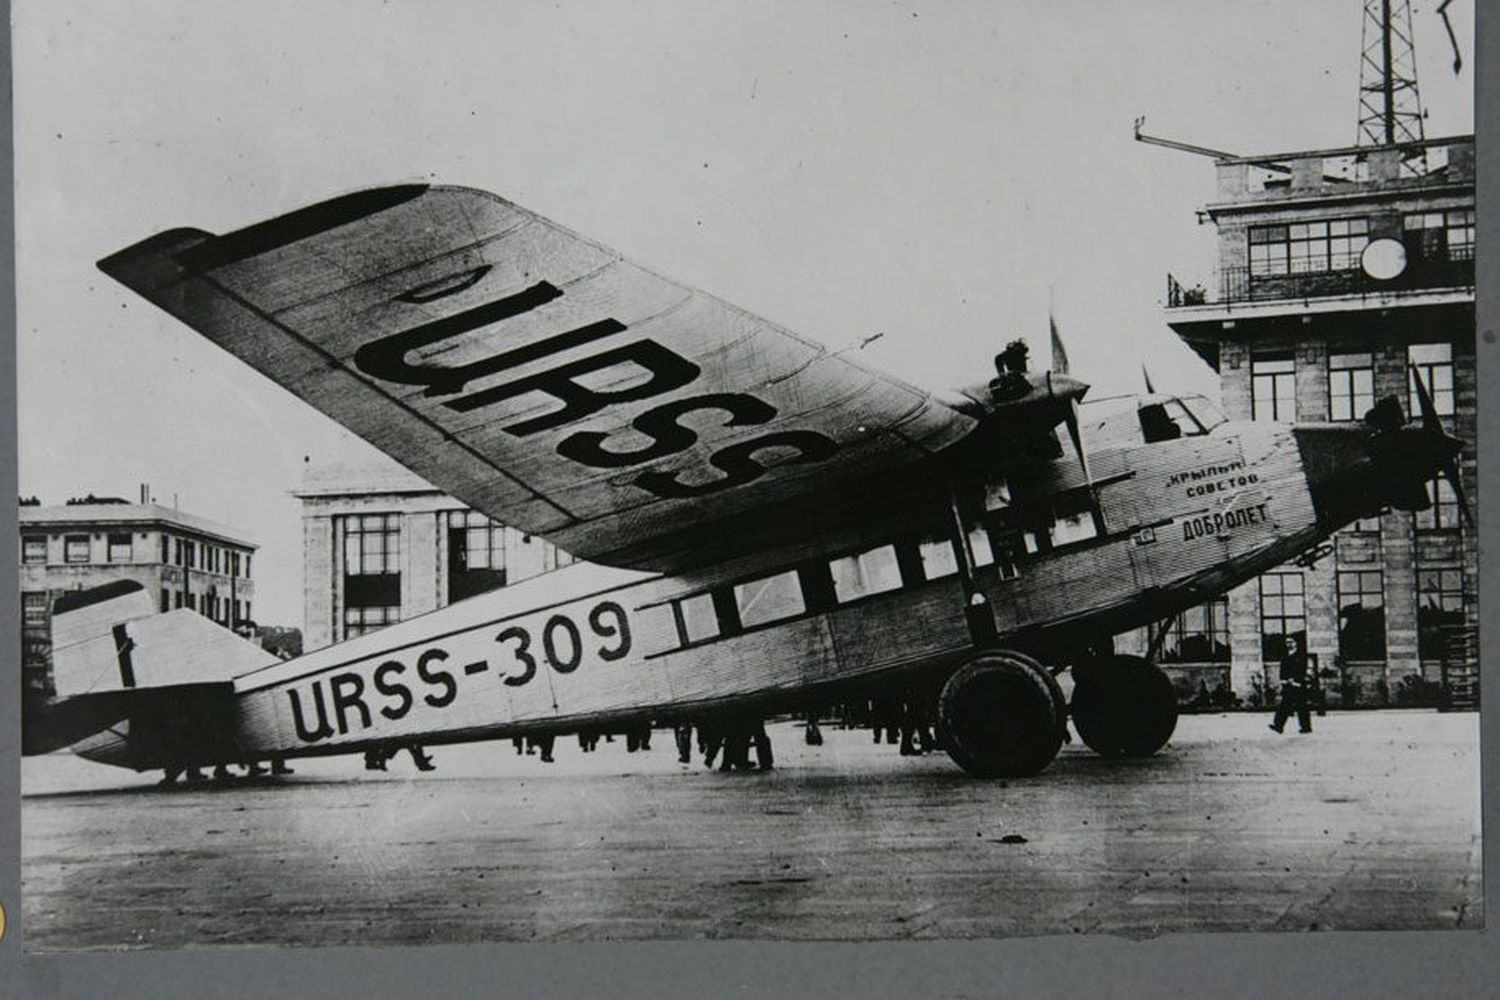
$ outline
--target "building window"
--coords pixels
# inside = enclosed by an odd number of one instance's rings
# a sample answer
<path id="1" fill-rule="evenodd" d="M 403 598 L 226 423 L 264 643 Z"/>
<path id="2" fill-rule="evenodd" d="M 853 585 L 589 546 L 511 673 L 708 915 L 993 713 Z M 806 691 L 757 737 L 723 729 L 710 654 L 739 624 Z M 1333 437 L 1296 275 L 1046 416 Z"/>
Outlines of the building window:
<path id="1" fill-rule="evenodd" d="M 169 537 L 165 534 L 160 535 L 160 562 L 164 565 L 168 563 L 170 559 L 170 554 Z"/>
<path id="2" fill-rule="evenodd" d="M 573 564 L 578 560 L 571 553 L 564 551 L 549 543 L 543 541 L 542 564 L 542 572 L 549 572 Z"/>
<path id="3" fill-rule="evenodd" d="M 1330 356 L 1329 367 L 1330 416 L 1333 421 L 1351 421 L 1361 419 L 1374 406 L 1374 370 L 1372 353 L 1334 354 Z"/>
<path id="4" fill-rule="evenodd" d="M 377 630 L 383 627 L 400 621 L 399 606 L 346 607 L 343 614 L 344 624 L 344 639 L 351 639 Z"/>
<path id="5" fill-rule="evenodd" d="M 22 543 L 22 563 L 32 565 L 45 564 L 47 560 L 47 538 L 43 536 L 23 536 Z"/>
<path id="6" fill-rule="evenodd" d="M 1415 527 L 1420 531 L 1439 531 L 1458 530 L 1460 526 L 1460 514 L 1458 497 L 1451 483 L 1445 477 L 1427 481 L 1426 489 L 1429 506 L 1424 510 L 1415 511 Z"/>
<path id="7" fill-rule="evenodd" d="M 1255 277 L 1265 277 L 1347 270 L 1356 268 L 1368 240 L 1368 219 L 1356 218 L 1254 227 L 1249 230 L 1250 274 Z"/>
<path id="8" fill-rule="evenodd" d="M 1419 569 L 1417 575 L 1418 601 L 1418 642 L 1420 659 L 1442 660 L 1444 653 L 1444 631 L 1446 627 L 1463 625 L 1464 620 L 1464 598 L 1463 573 L 1461 569 Z"/>
<path id="9" fill-rule="evenodd" d="M 461 568 L 472 570 L 504 570 L 505 563 L 504 526 L 479 513 L 470 511 L 456 511 L 449 514 L 450 541 L 457 547 L 450 547 L 450 558 L 459 563 Z"/>
<path id="10" fill-rule="evenodd" d="M 184 563 L 187 568 L 196 568 L 197 562 L 197 546 L 193 541 L 188 541 L 183 544 L 184 554 Z"/>
<path id="11" fill-rule="evenodd" d="M 1431 398 L 1435 412 L 1441 416 L 1451 416 L 1455 413 L 1454 374 L 1451 344 L 1446 343 L 1412 344 L 1408 350 L 1408 360 Z M 1409 397 L 1409 414 L 1416 416 L 1422 412 L 1415 382 L 1410 367 L 1408 373 Z"/>
<path id="12" fill-rule="evenodd" d="M 1171 621 L 1161 649 L 1160 660 L 1165 663 L 1226 663 L 1230 661 L 1229 629 L 1229 608 L 1227 595 L 1184 611 Z"/>
<path id="13" fill-rule="evenodd" d="M 49 605 L 47 591 L 27 592 L 22 594 L 22 627 L 37 628 L 47 627 L 49 620 Z"/>
<path id="14" fill-rule="evenodd" d="M 807 610 L 797 571 L 791 570 L 758 580 L 736 585 L 733 590 L 741 626 L 747 628 L 796 616 Z"/>
<path id="15" fill-rule="evenodd" d="M 861 553 L 830 560 L 829 567 L 831 572 L 835 598 L 841 604 L 863 597 L 898 590 L 902 584 L 900 570 L 894 545 L 884 545 Z"/>
<path id="16" fill-rule="evenodd" d="M 113 563 L 128 563 L 132 561 L 133 554 L 132 545 L 132 535 L 128 533 L 109 533 L 108 538 L 108 552 L 107 561 Z"/>
<path id="17" fill-rule="evenodd" d="M 344 518 L 344 542 L 345 574 L 351 576 L 397 574 L 400 568 L 400 517 L 395 514 L 353 515 Z"/>
<path id="18" fill-rule="evenodd" d="M 247 579 L 251 577 L 251 554 L 248 553 L 243 556 L 244 564 L 244 577 Z"/>
<path id="19" fill-rule="evenodd" d="M 90 541 L 88 535 L 67 535 L 65 539 L 65 563 L 87 563 L 90 559 Z"/>
<path id="20" fill-rule="evenodd" d="M 400 516 L 396 514 L 352 515 L 343 518 L 344 540 L 344 614 L 345 638 L 353 637 L 398 620 L 401 601 L 400 553 Z"/>
<path id="21" fill-rule="evenodd" d="M 1471 208 L 1436 212 L 1430 212 L 1406 215 L 1404 222 L 1406 236 L 1405 243 L 1409 257 L 1418 261 L 1473 260 L 1475 236 L 1475 211 Z"/>
<path id="22" fill-rule="evenodd" d="M 1339 607 L 1339 636 L 1341 653 L 1346 661 L 1363 661 L 1384 660 L 1386 653 L 1383 580 L 1383 574 L 1380 570 L 1341 571 L 1337 575 L 1337 588 Z"/>
<path id="23" fill-rule="evenodd" d="M 164 613 L 171 610 L 171 592 L 167 589 L 163 588 L 160 592 L 160 611 Z"/>
<path id="24" fill-rule="evenodd" d="M 1293 356 L 1288 353 L 1252 357 L 1251 368 L 1252 392 L 1252 419 L 1264 421 L 1282 421 L 1289 422 L 1295 420 L 1295 364 Z"/>
<path id="25" fill-rule="evenodd" d="M 233 577 L 239 577 L 241 568 L 240 554 L 236 552 L 230 553 L 230 572 Z"/>
<path id="26" fill-rule="evenodd" d="M 507 584 L 505 549 L 505 527 L 482 514 L 470 511 L 454 511 L 448 513 L 448 601 L 457 601 Z"/>
<path id="27" fill-rule="evenodd" d="M 1305 630 L 1306 626 L 1303 577 L 1301 571 L 1267 573 L 1260 578 L 1262 652 L 1264 661 L 1279 663 L 1286 655 L 1286 639 L 1294 637 L 1299 640 L 1301 650 L 1306 650 Z"/>

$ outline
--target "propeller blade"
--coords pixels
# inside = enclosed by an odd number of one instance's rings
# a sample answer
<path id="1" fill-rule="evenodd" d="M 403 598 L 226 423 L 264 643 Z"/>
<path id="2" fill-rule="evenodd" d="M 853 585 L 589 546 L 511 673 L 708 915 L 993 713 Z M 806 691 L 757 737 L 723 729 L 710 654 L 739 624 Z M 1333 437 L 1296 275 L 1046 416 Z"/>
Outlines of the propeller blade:
<path id="1" fill-rule="evenodd" d="M 1090 508 L 1096 531 L 1102 536 L 1105 532 L 1102 512 L 1099 507 L 1089 466 L 1086 452 L 1082 446 L 1078 399 L 1074 397 L 1069 400 L 1069 407 L 1065 414 L 1065 421 L 1072 444 L 1079 460 L 1090 500 Z"/>
<path id="2" fill-rule="evenodd" d="M 1149 371 L 1143 362 L 1141 368 L 1146 393 L 1150 395 L 1154 395 L 1155 391 Z"/>
<path id="3" fill-rule="evenodd" d="M 1418 370 L 1415 366 L 1409 366 L 1409 371 L 1417 392 L 1421 411 L 1423 428 L 1427 430 L 1441 433 L 1443 429 L 1441 420 L 1437 413 L 1428 389 Z"/>
<path id="4" fill-rule="evenodd" d="M 1470 507 L 1467 496 L 1461 480 L 1456 458 L 1450 458 L 1442 465 L 1442 473 L 1452 488 L 1459 506 L 1461 520 L 1471 529 L 1478 527 L 1475 517 Z"/>

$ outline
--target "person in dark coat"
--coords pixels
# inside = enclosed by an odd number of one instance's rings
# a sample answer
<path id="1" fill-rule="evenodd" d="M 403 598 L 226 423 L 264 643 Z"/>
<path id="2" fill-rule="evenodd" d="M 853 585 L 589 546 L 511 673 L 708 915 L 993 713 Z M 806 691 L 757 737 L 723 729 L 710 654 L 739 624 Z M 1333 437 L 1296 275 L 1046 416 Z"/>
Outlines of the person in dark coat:
<path id="1" fill-rule="evenodd" d="M 1300 733 L 1311 733 L 1310 698 L 1308 660 L 1301 641 L 1295 636 L 1287 636 L 1286 641 L 1286 654 L 1280 662 L 1280 698 L 1273 722 L 1268 727 L 1280 734 L 1288 718 L 1295 713 L 1298 719 Z"/>

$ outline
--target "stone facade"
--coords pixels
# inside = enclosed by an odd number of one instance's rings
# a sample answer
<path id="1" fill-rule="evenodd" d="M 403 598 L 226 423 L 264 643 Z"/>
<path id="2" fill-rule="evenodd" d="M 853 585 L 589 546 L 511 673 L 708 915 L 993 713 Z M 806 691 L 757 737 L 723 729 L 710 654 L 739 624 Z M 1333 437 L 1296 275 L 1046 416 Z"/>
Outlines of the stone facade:
<path id="1" fill-rule="evenodd" d="M 1269 356 L 1293 358 L 1295 413 L 1281 416 L 1302 423 L 1333 420 L 1330 358 L 1337 354 L 1369 354 L 1374 400 L 1392 395 L 1411 417 L 1408 365 L 1429 344 L 1451 351 L 1452 413 L 1443 417 L 1447 431 L 1464 441 L 1458 469 L 1471 506 L 1477 502 L 1477 388 L 1472 221 L 1475 204 L 1472 135 L 1403 146 L 1319 151 L 1220 160 L 1218 201 L 1203 212 L 1219 231 L 1217 289 L 1197 299 L 1174 298 L 1167 310 L 1168 325 L 1220 373 L 1222 406 L 1233 420 L 1255 416 L 1254 362 Z M 1478 557 L 1476 532 L 1453 520 L 1389 510 L 1372 522 L 1345 529 L 1312 565 L 1287 565 L 1279 571 L 1301 573 L 1304 594 L 1306 642 L 1318 661 L 1329 705 L 1408 704 L 1440 699 L 1438 683 L 1463 702 L 1477 696 Z M 1243 702 L 1262 702 L 1275 691 L 1278 668 L 1264 656 L 1262 633 L 1265 618 L 1260 581 L 1252 581 L 1229 594 L 1231 658 L 1226 682 Z M 1339 594 L 1339 575 L 1378 572 L 1384 620 L 1382 658 L 1361 660 L 1345 654 L 1348 607 L 1357 602 Z M 1447 614 L 1438 643 L 1430 607 L 1424 656 L 1422 616 L 1419 577 L 1443 570 L 1462 572 L 1462 611 Z M 1399 245 L 1404 263 L 1399 275 L 1384 278 L 1366 269 L 1363 249 L 1379 239 Z M 1319 225 L 1353 221 L 1358 234 L 1346 243 L 1316 238 Z M 1253 244 L 1287 240 L 1288 264 L 1253 256 Z M 1443 230 L 1440 238 L 1420 228 L 1434 225 Z"/>

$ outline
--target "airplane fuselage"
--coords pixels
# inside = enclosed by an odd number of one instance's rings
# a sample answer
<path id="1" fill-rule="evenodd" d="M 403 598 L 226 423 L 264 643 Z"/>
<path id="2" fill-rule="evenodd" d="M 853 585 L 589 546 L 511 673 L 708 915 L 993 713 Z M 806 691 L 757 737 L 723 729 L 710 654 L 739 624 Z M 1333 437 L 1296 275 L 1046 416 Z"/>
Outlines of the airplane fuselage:
<path id="1" fill-rule="evenodd" d="M 345 752 L 382 744 L 443 742 L 688 719 L 739 703 L 791 707 L 895 673 L 951 670 L 975 645 L 966 623 L 962 563 L 974 565 L 973 582 L 987 600 L 1001 644 L 1031 650 L 1059 666 L 1089 643 L 1170 615 L 1263 572 L 1313 544 L 1322 535 L 1293 427 L 1266 423 L 1225 423 L 1206 434 L 1089 450 L 1103 535 L 1085 515 L 1088 494 L 1075 458 L 1061 456 L 1001 485 L 982 473 L 957 491 L 969 551 L 959 552 L 936 510 L 911 510 L 905 523 L 859 521 L 819 537 L 671 576 L 578 563 L 235 679 L 230 760 Z M 105 740 L 80 752 L 129 767 L 159 766 L 160 761 L 135 759 L 127 742 Z"/>

